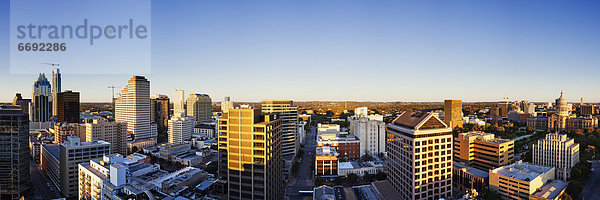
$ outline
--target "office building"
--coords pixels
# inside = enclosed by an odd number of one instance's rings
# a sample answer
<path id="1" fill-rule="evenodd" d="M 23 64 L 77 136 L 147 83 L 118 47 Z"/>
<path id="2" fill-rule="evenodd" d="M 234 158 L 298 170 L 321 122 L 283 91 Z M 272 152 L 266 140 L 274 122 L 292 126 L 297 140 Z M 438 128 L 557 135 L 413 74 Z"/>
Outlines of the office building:
<path id="1" fill-rule="evenodd" d="M 16 200 L 19 199 L 29 192 L 31 187 L 30 178 L 30 159 L 28 146 L 29 136 L 29 122 L 27 114 L 17 108 L 0 107 L 0 151 L 2 152 L 2 156 L 0 156 L 0 199 Z"/>
<path id="2" fill-rule="evenodd" d="M 78 180 L 79 189 L 78 196 L 80 200 L 89 200 L 93 199 L 95 200 L 104 199 L 102 194 L 105 183 L 109 182 L 115 186 L 120 186 L 126 184 L 127 180 L 128 166 L 123 163 L 124 159 L 122 155 L 118 154 L 112 154 L 108 155 L 105 155 L 101 158 L 93 159 L 88 162 L 85 162 L 78 164 L 79 177 Z"/>
<path id="3" fill-rule="evenodd" d="M 334 132 L 329 129 L 329 131 L 321 131 L 317 136 L 317 147 L 329 146 L 334 148 L 338 154 L 339 158 L 349 159 L 360 158 L 360 150 L 361 144 L 360 140 L 353 135 L 349 134 L 340 134 L 338 130 L 338 132 Z"/>
<path id="4" fill-rule="evenodd" d="M 173 116 L 186 116 L 185 101 L 185 94 L 184 90 L 179 90 L 175 89 L 173 99 Z"/>
<path id="5" fill-rule="evenodd" d="M 192 140 L 191 139 L 192 133 L 194 129 L 194 118 L 192 117 L 181 117 L 173 116 L 168 122 L 168 142 L 171 143 L 179 143 Z"/>
<path id="6" fill-rule="evenodd" d="M 65 142 L 60 144 L 46 144 L 42 145 L 42 169 L 65 197 L 70 198 L 76 198 L 78 195 L 79 187 L 78 164 L 87 162 L 93 159 L 101 158 L 105 155 L 110 154 L 110 143 L 102 141 L 84 142 L 80 142 L 80 138 L 73 136 L 69 136 Z"/>
<path id="7" fill-rule="evenodd" d="M 222 113 L 228 113 L 230 108 L 231 109 L 232 109 L 234 105 L 233 106 L 233 101 L 231 101 L 230 97 L 226 97 L 225 96 L 224 101 L 221 102 L 221 109 Z"/>
<path id="8" fill-rule="evenodd" d="M 371 118 L 372 115 L 367 116 L 361 115 L 355 115 L 357 116 L 350 117 L 349 120 L 350 133 L 356 136 L 360 141 L 360 156 L 369 155 L 376 155 L 380 153 L 385 152 L 385 143 L 386 139 L 385 132 L 385 123 L 381 120 Z"/>
<path id="9" fill-rule="evenodd" d="M 462 120 L 463 115 L 462 110 L 462 100 L 445 100 L 444 103 L 444 121 L 449 127 L 453 128 L 459 126 L 457 127 L 462 127 L 463 123 L 463 118 Z"/>
<path id="10" fill-rule="evenodd" d="M 502 199 L 513 199 L 517 200 L 526 199 L 558 199 L 565 189 L 567 184 L 565 182 L 558 180 L 552 180 L 555 176 L 555 170 L 553 167 L 541 166 L 522 162 L 518 162 L 507 166 L 503 166 L 489 171 L 489 188 L 498 192 Z"/>
<path id="11" fill-rule="evenodd" d="M 338 158 L 338 154 L 334 148 L 330 146 L 322 146 L 316 148 L 315 159 L 315 175 L 320 176 L 333 176 L 338 174 L 338 165 L 339 163 Z"/>
<path id="12" fill-rule="evenodd" d="M 24 112 L 28 115 L 28 119 L 30 120 L 32 119 L 30 116 L 31 102 L 32 104 L 31 99 L 24 99 L 21 94 L 22 93 L 16 93 L 12 103 L 12 106 L 16 106 L 18 107 Z"/>
<path id="13" fill-rule="evenodd" d="M 219 128 L 219 176 L 221 180 L 226 180 L 225 186 L 227 189 L 229 199 L 261 199 L 276 200 L 283 199 L 283 177 L 282 170 L 283 168 L 281 155 L 282 137 L 282 120 L 278 119 L 276 115 L 263 114 L 260 110 L 247 107 L 229 109 L 229 113 L 224 113 L 218 124 Z"/>
<path id="14" fill-rule="evenodd" d="M 580 107 L 580 114 L 583 115 L 594 115 L 596 114 L 595 105 L 587 104 L 582 104 Z"/>
<path id="15" fill-rule="evenodd" d="M 574 139 L 568 138 L 566 134 L 552 133 L 546 134 L 545 138 L 538 140 L 537 144 L 533 144 L 532 149 L 532 160 L 534 164 L 539 165 L 555 167 L 556 169 L 556 179 L 567 181 L 570 177 L 571 168 L 575 166 L 579 161 L 579 144 L 574 142 Z"/>
<path id="16" fill-rule="evenodd" d="M 157 129 L 162 130 L 163 130 L 167 129 L 168 125 L 169 115 L 170 109 L 170 102 L 169 98 L 165 95 L 155 95 L 151 97 L 151 123 L 156 123 L 157 125 Z"/>
<path id="17" fill-rule="evenodd" d="M 59 98 L 58 95 L 62 90 L 61 89 L 61 76 L 60 69 L 56 68 L 55 67 L 52 71 L 52 92 L 51 90 L 52 96 L 52 116 L 58 116 L 59 114 L 59 110 L 58 105 L 57 103 Z"/>
<path id="18" fill-rule="evenodd" d="M 43 73 L 40 73 L 37 80 L 34 82 L 32 96 L 32 110 L 33 116 L 32 121 L 39 122 L 44 122 L 49 121 L 52 113 L 51 108 L 50 99 L 52 94 L 51 91 L 51 87 L 50 83 L 47 79 Z"/>
<path id="19" fill-rule="evenodd" d="M 488 186 L 489 172 L 472 167 L 464 163 L 458 162 L 453 162 L 453 189 L 464 192 L 473 189 L 477 191 L 481 191 Z"/>
<path id="20" fill-rule="evenodd" d="M 68 91 L 61 92 L 57 94 L 57 101 L 53 102 L 53 106 L 58 110 L 54 116 L 56 116 L 56 122 L 80 123 L 80 92 L 74 92 L 67 90 Z"/>
<path id="21" fill-rule="evenodd" d="M 477 132 L 469 132 L 467 133 L 461 133 L 454 139 L 454 156 L 455 160 L 466 163 L 471 166 L 481 170 L 487 171 L 487 170 L 510 164 L 514 161 L 514 140 L 495 138 L 495 135 L 491 133 Z"/>
<path id="22" fill-rule="evenodd" d="M 439 119 L 433 113 L 415 112 L 403 112 L 387 126 L 387 147 L 388 177 L 391 184 L 400 194 L 399 198 L 415 200 L 420 199 L 438 199 L 452 196 L 452 129 Z"/>
<path id="23" fill-rule="evenodd" d="M 85 142 L 91 142 L 95 140 L 99 140 L 107 142 L 111 144 L 110 149 L 110 154 L 116 154 L 127 155 L 127 127 L 126 123 L 122 122 L 109 121 L 105 119 L 93 119 L 92 121 L 85 124 Z"/>
<path id="24" fill-rule="evenodd" d="M 121 91 L 121 95 L 115 100 L 115 119 L 119 122 L 127 122 L 127 127 L 128 139 L 129 143 L 135 144 L 141 142 L 145 144 L 150 143 L 155 143 L 156 135 L 157 133 L 154 126 L 154 131 L 151 124 L 150 115 L 150 83 L 144 76 L 133 76 L 128 82 L 127 86 Z"/>
<path id="25" fill-rule="evenodd" d="M 195 123 L 210 121 L 212 120 L 212 102 L 208 94 L 190 94 L 186 101 L 187 109 L 186 107 L 187 115 L 187 116 L 194 117 Z"/>
<path id="26" fill-rule="evenodd" d="M 512 107 L 512 103 L 508 101 L 500 101 L 502 102 L 498 102 L 498 107 L 499 115 L 504 118 L 508 116 L 508 113 Z"/>
<path id="27" fill-rule="evenodd" d="M 298 107 L 293 105 L 293 101 L 289 100 L 269 100 L 261 102 L 262 106 L 262 112 L 266 114 L 277 114 L 282 122 L 282 159 L 284 160 L 283 173 L 286 178 L 290 175 L 292 164 L 293 166 L 293 161 L 300 146 L 300 142 L 297 135 L 298 117 Z"/>
<path id="28" fill-rule="evenodd" d="M 50 130 L 54 133 L 54 143 L 61 143 L 65 142 L 68 138 L 70 136 L 75 136 L 85 140 L 86 130 L 84 129 L 86 129 L 85 125 L 81 125 L 76 123 L 58 123 L 54 125 L 54 129 Z"/>

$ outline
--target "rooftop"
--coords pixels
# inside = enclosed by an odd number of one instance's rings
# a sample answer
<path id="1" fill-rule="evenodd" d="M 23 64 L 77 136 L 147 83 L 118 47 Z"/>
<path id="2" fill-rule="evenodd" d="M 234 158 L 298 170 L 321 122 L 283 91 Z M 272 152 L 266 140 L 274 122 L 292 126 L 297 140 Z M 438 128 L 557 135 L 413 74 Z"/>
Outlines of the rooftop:
<path id="1" fill-rule="evenodd" d="M 463 135 L 470 138 L 474 138 L 474 140 L 481 141 L 483 141 L 496 144 L 500 144 L 512 141 L 508 139 L 506 139 L 496 138 L 494 134 L 492 133 L 487 133 L 478 131 L 474 131 L 472 132 L 464 133 L 460 133 L 460 135 Z"/>
<path id="2" fill-rule="evenodd" d="M 60 153 L 59 144 L 42 144 L 45 149 L 57 160 L 61 159 L 60 158 Z"/>
<path id="3" fill-rule="evenodd" d="M 545 184 L 539 189 L 534 193 L 531 195 L 533 196 L 544 199 L 556 199 L 563 191 L 567 187 L 567 183 L 560 180 L 551 180 Z"/>
<path id="4" fill-rule="evenodd" d="M 447 128 L 446 124 L 440 120 L 430 112 L 424 112 L 416 111 L 412 112 L 406 111 L 401 113 L 397 118 L 393 120 L 392 124 L 398 126 L 410 129 L 418 130 L 423 129 Z"/>
<path id="5" fill-rule="evenodd" d="M 380 181 L 372 182 L 371 184 L 373 187 L 374 192 L 375 192 L 380 199 L 385 200 L 397 200 L 400 195 L 387 180 L 383 180 L 385 181 Z"/>
<path id="6" fill-rule="evenodd" d="M 492 170 L 492 172 L 503 176 L 513 178 L 519 180 L 525 181 L 529 181 L 533 180 L 541 175 L 549 172 L 554 167 L 549 167 L 531 164 L 529 163 L 520 162 L 509 165 L 500 167 Z"/>
<path id="7" fill-rule="evenodd" d="M 453 167 L 458 169 L 462 169 L 465 168 L 467 172 L 468 173 L 478 177 L 484 179 L 489 177 L 489 173 L 485 171 L 477 169 L 460 162 L 453 162 Z"/>
<path id="8" fill-rule="evenodd" d="M 314 188 L 314 192 L 313 194 L 314 198 L 312 199 L 321 200 L 335 200 L 335 193 L 334 188 L 329 186 L 324 185 L 322 186 L 321 186 Z"/>

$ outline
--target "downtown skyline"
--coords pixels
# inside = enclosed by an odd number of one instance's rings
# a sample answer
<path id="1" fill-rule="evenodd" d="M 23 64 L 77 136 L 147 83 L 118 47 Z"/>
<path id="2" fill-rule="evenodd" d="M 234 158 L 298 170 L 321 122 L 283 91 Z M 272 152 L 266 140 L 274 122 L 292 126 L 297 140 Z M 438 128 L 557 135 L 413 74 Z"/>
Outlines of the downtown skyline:
<path id="1" fill-rule="evenodd" d="M 188 93 L 207 93 L 216 102 L 227 96 L 238 102 L 257 102 L 267 99 L 292 99 L 296 101 L 326 100 L 333 101 L 369 101 L 440 102 L 444 99 L 461 99 L 465 102 L 487 102 L 509 100 L 527 100 L 537 102 L 552 102 L 562 88 L 569 102 L 578 102 L 581 97 L 587 102 L 599 102 L 600 98 L 591 93 L 600 83 L 594 76 L 600 72 L 600 43 L 599 2 L 589 2 L 573 5 L 566 2 L 506 2 L 496 1 L 469 3 L 464 2 L 444 3 L 425 2 L 411 3 L 382 2 L 371 4 L 356 2 L 342 3 L 338 1 L 301 3 L 276 3 L 180 2 L 172 3 L 153 1 L 152 18 L 152 73 L 144 74 L 150 82 L 151 93 L 172 96 L 175 89 L 182 89 Z M 63 69 L 62 89 L 81 92 L 81 102 L 110 102 L 111 92 L 106 86 L 115 85 L 117 91 L 125 87 L 127 78 L 138 74 L 100 75 L 71 74 Z M 18 91 L 26 98 L 31 98 L 31 87 L 38 74 L 9 74 L 9 34 L 6 28 L 0 32 L 0 78 L 2 82 L 0 102 L 10 102 Z M 9 26 L 9 2 L 1 2 L 0 26 Z M 199 12 L 190 12 L 191 8 L 201 8 Z M 50 68 L 39 73 L 52 74 Z M 269 77 L 260 80 L 254 77 Z M 225 79 L 242 81 L 220 81 Z"/>

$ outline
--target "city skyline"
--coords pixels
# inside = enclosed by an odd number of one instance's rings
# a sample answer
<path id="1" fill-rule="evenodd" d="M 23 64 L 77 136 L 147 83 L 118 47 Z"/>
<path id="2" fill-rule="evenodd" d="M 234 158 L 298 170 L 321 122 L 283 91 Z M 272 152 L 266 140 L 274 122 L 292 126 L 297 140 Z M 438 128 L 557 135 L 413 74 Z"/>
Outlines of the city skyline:
<path id="1" fill-rule="evenodd" d="M 151 82 L 151 93 L 171 96 L 175 88 L 195 93 L 205 93 L 218 100 L 230 95 L 234 101 L 258 102 L 267 99 L 292 99 L 296 101 L 323 100 L 440 102 L 444 99 L 461 99 L 466 102 L 511 100 L 552 101 L 559 90 L 564 89 L 568 102 L 578 102 L 582 96 L 585 102 L 600 102 L 600 97 L 589 95 L 588 91 L 600 85 L 600 81 L 593 76 L 600 71 L 596 63 L 600 63 L 600 38 L 594 37 L 600 33 L 598 2 L 584 2 L 577 4 L 549 1 L 543 3 L 492 1 L 471 3 L 459 2 L 437 4 L 433 2 L 381 2 L 370 4 L 355 2 L 306 2 L 300 5 L 292 2 L 265 3 L 197 2 L 165 2 L 155 1 L 152 10 L 152 73 L 144 74 Z M 79 75 L 63 70 L 62 88 L 81 92 L 81 102 L 110 102 L 110 85 L 125 87 L 125 80 L 135 74 L 109 75 Z M 10 102 L 15 92 L 21 92 L 25 98 L 31 98 L 31 86 L 37 74 L 9 74 L 9 32 L 5 29 L 0 31 L 0 65 L 2 84 L 0 102 Z M 1 2 L 0 26 L 9 26 L 9 2 Z M 229 78 L 242 80 L 267 74 L 272 78 L 241 84 L 241 81 L 220 81 L 226 72 Z M 52 70 L 48 68 L 44 73 L 49 76 Z M 114 64 L 127 67 L 123 62 Z M 570 75 L 562 71 L 573 71 Z M 199 8 L 198 12 L 189 10 Z"/>

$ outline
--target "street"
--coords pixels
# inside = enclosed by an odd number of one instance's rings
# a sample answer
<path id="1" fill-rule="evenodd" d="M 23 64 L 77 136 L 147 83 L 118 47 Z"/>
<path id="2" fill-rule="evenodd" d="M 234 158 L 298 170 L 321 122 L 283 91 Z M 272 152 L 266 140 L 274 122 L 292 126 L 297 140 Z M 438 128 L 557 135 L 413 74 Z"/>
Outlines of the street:
<path id="1" fill-rule="evenodd" d="M 310 132 L 306 134 L 306 140 L 305 145 L 303 149 L 304 153 L 303 157 L 299 160 L 300 162 L 300 166 L 298 171 L 296 175 L 290 178 L 285 188 L 285 200 L 293 200 L 312 199 L 312 196 L 300 196 L 298 191 L 312 191 L 314 184 L 314 179 L 313 172 L 310 165 L 314 162 L 314 155 L 316 147 L 315 137 L 316 133 L 316 128 L 312 127 Z"/>
<path id="2" fill-rule="evenodd" d="M 32 159 L 30 162 L 30 172 L 34 199 L 44 200 L 47 199 L 54 199 L 62 197 L 59 192 L 51 182 L 49 178 L 44 175 L 40 170 L 40 169 Z"/>
<path id="3" fill-rule="evenodd" d="M 600 199 L 600 161 L 598 160 L 593 160 L 592 163 L 591 174 L 587 182 L 584 186 L 582 191 L 578 198 L 578 200 L 591 200 Z"/>

